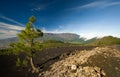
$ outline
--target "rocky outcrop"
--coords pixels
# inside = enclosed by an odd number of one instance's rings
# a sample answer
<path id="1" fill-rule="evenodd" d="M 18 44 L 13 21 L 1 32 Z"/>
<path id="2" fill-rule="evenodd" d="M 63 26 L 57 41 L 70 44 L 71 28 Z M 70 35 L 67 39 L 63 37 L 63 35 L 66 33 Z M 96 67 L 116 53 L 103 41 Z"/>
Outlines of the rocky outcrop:
<path id="1" fill-rule="evenodd" d="M 47 71 L 41 72 L 39 75 L 39 77 L 119 77 L 120 75 L 120 51 L 117 50 L 113 48 L 106 47 L 100 48 L 98 47 L 92 50 L 76 51 L 75 53 L 71 53 L 69 56 L 69 57 L 57 62 L 52 65 L 51 64 L 51 69 Z"/>

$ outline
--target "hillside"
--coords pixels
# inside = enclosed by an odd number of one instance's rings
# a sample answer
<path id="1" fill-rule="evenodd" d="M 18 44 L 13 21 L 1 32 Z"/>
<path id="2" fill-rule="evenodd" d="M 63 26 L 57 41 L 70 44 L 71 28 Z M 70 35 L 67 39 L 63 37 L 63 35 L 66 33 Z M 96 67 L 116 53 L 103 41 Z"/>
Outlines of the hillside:
<path id="1" fill-rule="evenodd" d="M 99 46 L 114 45 L 119 45 L 120 43 L 120 38 L 111 36 L 107 36 L 100 38 L 95 37 L 87 40 L 84 38 L 80 38 L 80 36 L 76 34 L 68 33 L 61 33 L 57 34 L 53 33 L 44 33 L 44 36 L 41 38 L 37 38 L 37 41 L 41 42 L 40 41 L 44 42 L 49 41 L 55 41 L 63 43 L 67 43 L 82 44 L 90 45 Z M 17 40 L 17 38 L 15 37 L 13 38 L 4 39 L 0 40 L 0 47 L 6 47 L 12 42 L 16 42 Z"/>
<path id="2" fill-rule="evenodd" d="M 73 54 L 69 55 L 70 56 L 60 61 L 56 62 L 52 65 L 49 67 L 52 67 L 48 70 L 39 74 L 39 77 L 119 77 L 120 75 L 120 51 L 113 48 L 106 47 L 100 48 L 96 47 L 98 48 L 92 49 L 94 50 L 89 50 L 77 51 Z"/>
<path id="3" fill-rule="evenodd" d="M 120 38 L 111 36 L 106 36 L 104 37 L 99 39 L 89 44 L 93 45 L 97 46 L 95 45 L 100 46 L 113 45 L 119 45 L 120 43 Z"/>
<path id="4" fill-rule="evenodd" d="M 81 43 L 79 42 L 84 40 L 79 38 L 81 37 L 80 36 L 76 34 L 70 33 L 61 33 L 57 34 L 53 33 L 55 34 L 51 33 L 45 33 L 43 37 L 41 38 L 37 38 L 40 40 L 46 41 L 47 40 L 55 40 L 59 41 L 68 42 L 75 43 L 73 42 L 77 43 Z"/>
<path id="5" fill-rule="evenodd" d="M 83 44 L 90 43 L 96 40 L 98 38 L 88 39 L 90 40 L 85 40 L 85 38 L 80 38 L 80 36 L 76 34 L 70 33 L 61 33 L 57 34 L 53 33 L 44 33 L 44 36 L 41 38 L 37 38 L 37 41 L 43 41 L 52 40 L 59 41 L 67 43 L 72 43 Z M 6 47 L 10 44 L 8 43 L 15 42 L 17 41 L 17 37 L 12 38 L 4 39 L 0 40 L 0 47 Z"/>

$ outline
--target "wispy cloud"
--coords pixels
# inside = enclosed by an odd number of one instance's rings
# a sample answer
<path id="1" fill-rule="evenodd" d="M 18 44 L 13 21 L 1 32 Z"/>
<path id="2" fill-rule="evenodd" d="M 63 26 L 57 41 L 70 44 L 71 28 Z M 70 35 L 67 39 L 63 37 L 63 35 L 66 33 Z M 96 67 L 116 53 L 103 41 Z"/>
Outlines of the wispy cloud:
<path id="1" fill-rule="evenodd" d="M 46 5 L 38 5 L 40 6 L 36 6 L 29 10 L 32 11 L 40 11 L 46 8 L 48 6 Z"/>
<path id="2" fill-rule="evenodd" d="M 0 22 L 0 28 L 10 29 L 15 30 L 23 30 L 25 28 L 20 26 L 8 24 L 6 23 Z"/>
<path id="3" fill-rule="evenodd" d="M 46 33 L 68 33 L 70 31 L 65 30 L 65 27 L 64 26 L 60 26 L 56 29 L 52 30 L 47 30 L 44 26 L 42 29 L 43 32 Z"/>
<path id="4" fill-rule="evenodd" d="M 68 9 L 69 10 L 75 10 L 79 9 L 77 10 L 81 9 L 94 8 L 103 8 L 101 9 L 113 6 L 120 5 L 120 0 L 119 2 L 115 2 L 105 1 L 93 1 L 95 2 L 90 2 L 90 3 L 79 6 Z"/>
<path id="5" fill-rule="evenodd" d="M 15 37 L 16 37 L 16 35 L 19 31 L 24 29 L 24 27 L 19 26 L 5 23 L 1 22 L 0 23 L 0 39 L 8 38 Z"/>
<path id="6" fill-rule="evenodd" d="M 22 26 L 24 25 L 12 19 L 2 15 L 0 17 L 1 18 L 8 21 L 12 22 L 18 25 Z"/>
<path id="7" fill-rule="evenodd" d="M 85 8 L 98 7 L 102 7 L 100 6 L 104 4 L 107 3 L 103 1 L 103 2 L 94 1 L 96 2 L 92 2 L 79 7 L 77 8 Z"/>
<path id="8" fill-rule="evenodd" d="M 46 3 L 40 4 L 42 3 L 38 1 L 34 3 L 32 3 L 32 9 L 29 10 L 34 11 L 40 11 L 45 9 L 48 8 L 48 7 L 58 1 L 56 0 L 52 1 L 48 3 Z"/>
<path id="9" fill-rule="evenodd" d="M 29 10 L 33 11 L 40 11 L 44 9 L 43 7 L 36 7 Z"/>
<path id="10" fill-rule="evenodd" d="M 16 35 L 19 31 L 24 29 L 24 27 L 20 27 L 24 25 L 10 18 L 3 15 L 0 15 L 0 18 L 11 22 L 16 24 L 18 25 L 9 24 L 4 22 L 0 22 L 0 39 L 8 38 L 15 37 L 16 37 Z"/>
<path id="11" fill-rule="evenodd" d="M 118 5 L 120 5 L 120 2 L 111 2 L 109 3 L 107 5 L 107 3 L 102 7 L 108 7 Z"/>

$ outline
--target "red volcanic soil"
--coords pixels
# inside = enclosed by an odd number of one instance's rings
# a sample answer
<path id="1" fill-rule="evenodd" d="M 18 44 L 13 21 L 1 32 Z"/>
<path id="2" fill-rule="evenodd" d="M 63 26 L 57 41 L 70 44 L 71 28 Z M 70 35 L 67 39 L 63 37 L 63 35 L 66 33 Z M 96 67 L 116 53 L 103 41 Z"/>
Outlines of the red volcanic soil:
<path id="1" fill-rule="evenodd" d="M 49 66 L 55 62 L 62 59 L 66 58 L 69 54 L 74 52 L 76 50 L 90 50 L 96 47 L 90 46 L 72 46 L 70 47 L 62 47 L 54 48 L 46 49 L 40 52 L 38 52 L 36 53 L 36 57 L 34 58 L 34 62 L 36 66 L 40 67 L 41 72 L 50 69 L 50 68 Z M 1 56 L 0 57 L 0 77 L 35 77 L 35 75 L 34 75 L 29 71 L 28 71 L 30 68 L 29 64 L 28 67 L 16 67 L 15 62 L 17 57 L 12 55 L 6 56 L 8 55 L 3 55 Z"/>

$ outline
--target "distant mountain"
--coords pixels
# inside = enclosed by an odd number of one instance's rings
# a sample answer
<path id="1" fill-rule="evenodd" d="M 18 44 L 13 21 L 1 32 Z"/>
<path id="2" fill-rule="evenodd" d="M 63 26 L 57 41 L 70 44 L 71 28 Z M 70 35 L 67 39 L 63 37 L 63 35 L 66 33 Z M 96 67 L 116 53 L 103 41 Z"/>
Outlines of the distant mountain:
<path id="1" fill-rule="evenodd" d="M 60 41 L 64 42 L 73 43 L 83 44 L 90 43 L 96 40 L 98 38 L 94 38 L 87 40 L 84 39 L 86 38 L 80 38 L 80 36 L 76 34 L 70 33 L 44 33 L 44 35 L 41 39 L 41 37 L 36 39 L 38 40 L 36 41 L 44 41 L 51 40 Z M 18 41 L 17 40 L 17 37 L 12 38 L 4 39 L 0 40 L 0 47 L 5 47 L 9 45 L 9 43 L 14 42 Z"/>
<path id="2" fill-rule="evenodd" d="M 76 34 L 70 33 L 61 33 L 57 34 L 49 33 L 45 33 L 43 37 L 44 38 L 37 38 L 40 40 L 44 41 L 49 40 L 53 40 L 65 42 L 74 43 L 81 43 L 79 42 L 84 41 L 84 39 L 82 38 L 80 38 L 80 36 Z"/>
<path id="3" fill-rule="evenodd" d="M 3 47 L 8 47 L 8 45 L 12 42 L 16 42 L 18 39 L 15 37 L 11 38 L 3 39 L 0 40 L 0 47 L 5 48 Z"/>
<path id="4" fill-rule="evenodd" d="M 97 40 L 97 37 L 87 40 L 85 38 L 81 37 L 79 37 L 81 36 L 76 34 L 70 33 L 60 33 L 54 34 L 56 33 L 52 34 L 54 33 L 45 33 L 43 37 L 41 38 L 36 39 L 39 40 L 45 41 L 50 40 L 61 41 L 67 43 L 74 43 L 81 44 L 85 44 L 93 42 Z"/>
<path id="5" fill-rule="evenodd" d="M 99 38 L 96 37 L 86 40 L 83 41 L 82 44 L 87 44 L 92 43 L 98 40 L 98 39 Z"/>

